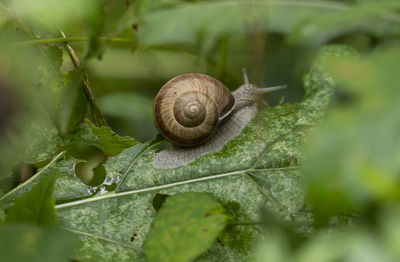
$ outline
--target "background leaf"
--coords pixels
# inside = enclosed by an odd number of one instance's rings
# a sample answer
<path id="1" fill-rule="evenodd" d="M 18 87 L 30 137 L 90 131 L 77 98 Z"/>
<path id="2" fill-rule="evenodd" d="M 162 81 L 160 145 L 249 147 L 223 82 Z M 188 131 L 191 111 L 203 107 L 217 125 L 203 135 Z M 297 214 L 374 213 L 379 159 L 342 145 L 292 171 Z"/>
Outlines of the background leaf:
<path id="1" fill-rule="evenodd" d="M 100 37 L 102 36 L 104 29 L 104 21 L 105 17 L 103 7 L 100 0 L 95 0 L 91 2 L 93 2 L 93 6 L 94 12 L 90 14 L 87 17 L 87 27 L 89 38 L 90 36 L 88 52 L 86 56 L 86 59 L 92 58 L 94 56 L 98 55 L 101 51 L 102 46 L 102 42 L 100 41 Z"/>
<path id="2" fill-rule="evenodd" d="M 388 37 L 399 34 L 400 32 L 397 25 L 400 24 L 400 16 L 395 12 L 400 6 L 399 2 L 389 0 L 379 2 L 367 1 L 359 5 L 351 7 L 351 6 L 343 8 L 342 12 L 337 12 L 323 16 L 315 16 L 305 20 L 303 24 L 292 33 L 291 37 L 291 41 L 295 41 L 305 43 L 306 41 L 308 45 L 320 45 L 341 34 L 348 34 L 357 31 L 367 31 L 377 37 Z M 393 24 L 393 26 L 386 26 L 389 24 Z"/>
<path id="3" fill-rule="evenodd" d="M 30 191 L 25 193 L 13 202 L 13 206 L 8 209 L 4 224 L 0 222 L 0 251 L 2 255 L 0 261 L 52 261 L 56 260 L 61 261 L 69 261 L 75 247 L 76 239 L 72 234 L 60 229 L 53 227 L 56 223 L 56 214 L 54 206 L 54 183 L 56 176 L 51 173 L 41 179 Z M 4 215 L 3 211 L 0 212 Z"/>
<path id="4" fill-rule="evenodd" d="M 57 114 L 54 118 L 58 129 L 61 135 L 64 136 L 78 127 L 78 126 L 87 113 L 87 100 L 82 87 L 83 72 L 80 70 L 76 70 L 63 76 L 63 86 L 57 88 L 57 92 L 60 92 L 59 96 L 60 100 L 58 104 L 55 105 Z M 55 94 L 50 97 L 57 97 Z"/>
<path id="5" fill-rule="evenodd" d="M 400 22 L 395 14 L 385 19 L 385 15 L 378 16 L 386 11 L 394 10 L 399 7 L 391 0 L 379 5 L 370 3 L 353 9 L 349 6 L 331 1 L 274 1 L 268 2 L 258 1 L 245 3 L 236 1 L 222 1 L 220 2 L 201 2 L 176 8 L 162 10 L 142 15 L 140 19 L 143 23 L 139 32 L 139 41 L 148 45 L 200 41 L 209 48 L 218 36 L 227 35 L 252 33 L 268 29 L 271 32 L 291 32 L 303 22 L 312 21 L 308 29 L 304 26 L 304 38 L 316 37 L 317 31 L 326 35 L 324 41 L 319 40 L 315 42 L 322 44 L 344 30 L 348 31 L 354 28 L 363 31 L 367 31 L 377 34 L 383 34 L 394 35 L 398 34 L 396 25 Z M 352 21 L 352 26 L 344 29 L 338 27 L 344 23 L 346 17 Z M 336 30 L 331 32 L 328 38 L 326 30 L 329 24 L 336 26 Z M 357 16 L 361 17 L 359 21 L 354 21 Z M 315 28 L 317 24 L 321 29 Z M 185 21 L 184 25 L 181 21 Z M 390 24 L 394 26 L 386 26 Z"/>

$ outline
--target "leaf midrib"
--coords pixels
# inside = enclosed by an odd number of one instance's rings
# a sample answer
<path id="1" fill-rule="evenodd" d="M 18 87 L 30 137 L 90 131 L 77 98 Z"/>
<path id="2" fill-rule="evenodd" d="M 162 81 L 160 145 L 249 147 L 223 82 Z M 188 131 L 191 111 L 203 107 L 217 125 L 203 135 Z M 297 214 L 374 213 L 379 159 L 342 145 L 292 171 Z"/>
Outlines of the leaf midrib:
<path id="1" fill-rule="evenodd" d="M 60 209 L 80 205 L 105 199 L 109 199 L 123 196 L 130 195 L 164 189 L 193 183 L 206 181 L 230 176 L 237 175 L 243 175 L 251 177 L 246 173 L 253 172 L 258 172 L 271 171 L 293 169 L 297 169 L 300 167 L 298 165 L 294 166 L 289 166 L 274 168 L 256 168 L 257 164 L 271 147 L 289 135 L 298 130 L 298 126 L 295 125 L 292 130 L 286 133 L 279 136 L 270 143 L 266 144 L 265 148 L 261 152 L 248 168 L 209 175 L 197 178 L 174 182 L 161 185 L 153 186 L 145 188 L 137 189 L 127 191 L 119 192 L 114 191 L 93 197 L 60 204 L 55 206 L 56 209 Z M 160 143 L 156 143 L 151 145 L 140 152 L 132 161 L 128 168 L 124 173 L 122 181 L 124 179 L 139 157 L 151 148 L 159 144 Z M 283 208 L 280 204 L 278 208 Z"/>
<path id="2" fill-rule="evenodd" d="M 301 166 L 289 166 L 274 168 L 263 168 L 259 169 L 257 168 L 247 168 L 245 169 L 212 175 L 181 181 L 155 186 L 139 189 L 132 190 L 121 192 L 115 193 L 117 192 L 112 192 L 101 195 L 91 198 L 84 199 L 66 203 L 56 205 L 55 208 L 60 209 L 68 207 L 81 205 L 87 203 L 93 202 L 105 199 L 109 199 L 117 197 L 136 194 L 146 192 L 163 189 L 169 188 L 171 187 L 183 185 L 210 180 L 236 175 L 246 175 L 245 172 L 260 172 L 269 171 L 284 170 L 297 169 Z"/>

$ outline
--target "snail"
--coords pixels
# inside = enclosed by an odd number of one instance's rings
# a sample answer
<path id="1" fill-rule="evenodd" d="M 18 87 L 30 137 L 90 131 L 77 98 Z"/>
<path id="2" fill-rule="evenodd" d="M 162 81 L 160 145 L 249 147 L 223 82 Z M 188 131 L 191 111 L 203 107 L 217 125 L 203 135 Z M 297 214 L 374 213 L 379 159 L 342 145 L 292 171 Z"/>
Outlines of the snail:
<path id="1" fill-rule="evenodd" d="M 280 86 L 264 88 L 259 88 L 249 82 L 245 69 L 243 68 L 244 84 L 231 93 L 227 87 L 219 81 L 207 75 L 190 73 L 177 76 L 167 82 L 159 91 L 154 102 L 153 118 L 158 131 L 170 142 L 175 146 L 171 149 L 157 152 L 153 160 L 153 166 L 157 168 L 175 168 L 189 163 L 206 154 L 218 151 L 226 144 L 242 132 L 245 127 L 258 113 L 257 102 L 259 95 L 284 88 L 287 86 Z"/>

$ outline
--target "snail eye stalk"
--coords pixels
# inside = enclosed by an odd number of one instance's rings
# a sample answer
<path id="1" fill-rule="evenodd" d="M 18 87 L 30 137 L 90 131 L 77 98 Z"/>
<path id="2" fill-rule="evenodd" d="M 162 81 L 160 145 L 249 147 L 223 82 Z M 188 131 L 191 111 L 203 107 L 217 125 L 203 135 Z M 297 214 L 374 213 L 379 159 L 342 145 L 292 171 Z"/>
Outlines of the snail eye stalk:
<path id="1" fill-rule="evenodd" d="M 256 89 L 257 93 L 258 93 L 262 94 L 271 92 L 282 89 L 287 88 L 287 85 L 279 85 L 281 86 L 268 87 L 262 88 L 258 88 Z"/>
<path id="2" fill-rule="evenodd" d="M 242 70 L 244 81 L 245 84 L 249 84 L 249 81 L 247 73 L 246 68 L 242 68 Z"/>
<path id="3" fill-rule="evenodd" d="M 261 88 L 257 88 L 257 93 L 262 94 L 271 92 L 282 89 L 287 88 L 287 85 L 282 85 L 278 86 L 269 87 Z M 242 71 L 245 85 L 246 84 L 250 84 L 246 68 L 242 68 Z"/>

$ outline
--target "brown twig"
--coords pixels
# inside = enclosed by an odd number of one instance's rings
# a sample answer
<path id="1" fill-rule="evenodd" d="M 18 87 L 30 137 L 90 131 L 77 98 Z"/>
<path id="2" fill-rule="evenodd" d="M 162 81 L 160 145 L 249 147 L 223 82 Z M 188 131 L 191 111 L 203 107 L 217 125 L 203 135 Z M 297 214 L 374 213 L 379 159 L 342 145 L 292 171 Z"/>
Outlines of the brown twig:
<path id="1" fill-rule="evenodd" d="M 95 101 L 95 99 L 91 90 L 88 83 L 88 76 L 86 70 L 83 68 L 84 77 L 83 82 L 83 90 L 88 100 L 90 109 L 91 117 L 93 121 L 96 126 L 107 126 L 107 123 L 105 119 L 101 113 Z M 68 41 L 64 41 L 66 42 L 63 42 L 64 47 L 68 54 L 75 68 L 81 68 L 81 65 L 79 59 L 76 54 L 72 47 L 68 44 Z M 66 39 L 66 36 L 64 32 L 60 29 L 61 36 Z"/>

